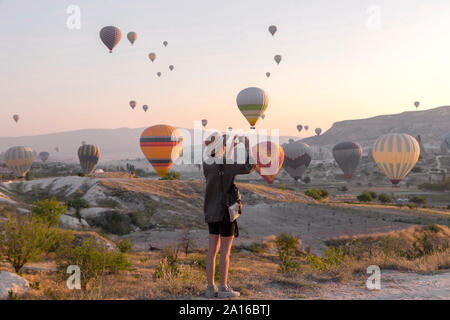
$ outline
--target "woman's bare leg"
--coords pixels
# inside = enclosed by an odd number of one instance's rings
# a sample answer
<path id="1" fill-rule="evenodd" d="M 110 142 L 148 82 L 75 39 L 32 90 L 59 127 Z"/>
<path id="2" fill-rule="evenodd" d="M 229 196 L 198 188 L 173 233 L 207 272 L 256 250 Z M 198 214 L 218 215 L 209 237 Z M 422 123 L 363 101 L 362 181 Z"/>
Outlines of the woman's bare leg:
<path id="1" fill-rule="evenodd" d="M 210 233 L 209 238 L 209 246 L 207 255 L 206 260 L 206 269 L 208 285 L 214 285 L 215 262 L 215 259 L 220 247 L 220 239 L 219 235 L 211 235 Z"/>
<path id="2" fill-rule="evenodd" d="M 229 236 L 231 237 L 221 237 L 220 252 L 219 270 L 220 276 L 220 285 L 225 286 L 227 285 L 227 280 L 229 265 L 229 260 L 232 242 L 233 242 L 234 236 Z"/>

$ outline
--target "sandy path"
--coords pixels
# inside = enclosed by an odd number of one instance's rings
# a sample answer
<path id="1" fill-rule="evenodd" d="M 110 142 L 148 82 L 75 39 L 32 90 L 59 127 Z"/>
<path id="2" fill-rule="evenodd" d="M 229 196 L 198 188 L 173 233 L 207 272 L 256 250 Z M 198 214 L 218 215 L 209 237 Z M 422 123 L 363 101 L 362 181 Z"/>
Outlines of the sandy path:
<path id="1" fill-rule="evenodd" d="M 423 275 L 415 273 L 404 273 L 396 271 L 381 271 L 381 290 L 367 290 L 365 280 L 355 281 L 349 284 L 332 283 L 321 286 L 319 298 L 326 299 L 365 299 L 376 300 L 419 299 L 439 299 L 446 300 L 450 299 L 450 272 L 431 275 Z"/>

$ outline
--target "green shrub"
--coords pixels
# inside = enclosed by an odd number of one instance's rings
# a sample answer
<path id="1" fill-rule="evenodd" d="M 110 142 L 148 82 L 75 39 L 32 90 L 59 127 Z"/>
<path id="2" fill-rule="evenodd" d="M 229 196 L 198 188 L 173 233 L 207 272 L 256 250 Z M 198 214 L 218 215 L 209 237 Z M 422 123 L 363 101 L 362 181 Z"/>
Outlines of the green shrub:
<path id="1" fill-rule="evenodd" d="M 409 200 L 411 203 L 420 204 L 425 204 L 427 203 L 427 199 L 423 196 L 414 196 L 409 199 Z"/>
<path id="2" fill-rule="evenodd" d="M 66 202 L 66 206 L 69 208 L 74 208 L 76 211 L 76 216 L 79 218 L 81 218 L 81 213 L 80 215 L 81 209 L 89 208 L 90 206 L 88 202 L 80 197 L 77 197 L 75 198 Z"/>
<path id="3" fill-rule="evenodd" d="M 58 245 L 55 244 L 59 240 L 58 229 L 50 228 L 48 224 L 39 219 L 25 216 L 10 216 L 0 232 L 0 256 L 4 256 L 8 262 L 12 265 L 16 273 L 19 273 L 22 268 L 26 263 L 38 261 L 42 254 L 47 252 Z"/>
<path id="4" fill-rule="evenodd" d="M 357 196 L 357 199 L 361 202 L 371 202 L 373 199 L 372 195 L 368 192 L 365 192 L 361 193 L 361 194 Z"/>
<path id="5" fill-rule="evenodd" d="M 91 225 L 95 227 L 100 227 L 103 232 L 122 236 L 130 233 L 133 229 L 130 217 L 126 214 L 114 211 L 107 211 L 96 217 L 88 219 Z"/>
<path id="6" fill-rule="evenodd" d="M 309 184 L 311 182 L 311 178 L 308 176 L 304 177 L 302 180 L 305 184 Z"/>
<path id="7" fill-rule="evenodd" d="M 391 203 L 392 201 L 392 199 L 386 194 L 383 193 L 378 196 L 378 200 L 383 203 Z"/>
<path id="8" fill-rule="evenodd" d="M 171 171 L 169 172 L 164 176 L 159 179 L 161 180 L 180 180 L 180 174 L 174 171 Z"/>
<path id="9" fill-rule="evenodd" d="M 68 242 L 57 251 L 56 258 L 56 263 L 59 271 L 62 276 L 65 276 L 67 268 L 71 265 L 75 265 L 79 267 L 81 271 L 81 288 L 85 291 L 89 282 L 99 280 L 105 274 L 115 274 L 121 271 L 129 270 L 130 265 L 124 253 L 116 251 L 110 251 L 106 248 L 98 243 L 94 238 L 91 237 L 82 241 L 80 245 L 76 245 L 72 242 Z"/>
<path id="10" fill-rule="evenodd" d="M 376 199 L 378 195 L 377 194 L 376 192 L 372 191 L 368 191 L 372 198 L 375 199 Z"/>
<path id="11" fill-rule="evenodd" d="M 144 210 L 131 212 L 129 214 L 132 224 L 138 227 L 142 230 L 146 230 L 150 229 L 154 226 L 151 222 L 151 220 L 155 212 L 155 208 L 145 206 Z"/>
<path id="12" fill-rule="evenodd" d="M 85 173 L 83 172 L 79 172 L 78 175 L 80 177 L 85 177 Z"/>
<path id="13" fill-rule="evenodd" d="M 275 243 L 276 243 L 277 250 L 280 260 L 279 272 L 286 273 L 299 270 L 301 265 L 293 259 L 295 257 L 295 253 L 298 248 L 299 244 L 299 238 L 290 234 L 286 233 L 281 233 L 276 239 Z"/>
<path id="14" fill-rule="evenodd" d="M 326 198 L 330 195 L 328 191 L 324 189 L 309 189 L 304 191 L 305 195 L 306 195 L 316 200 L 320 201 Z"/>
<path id="15" fill-rule="evenodd" d="M 132 250 L 132 245 L 129 239 L 127 238 L 123 239 L 118 243 L 118 248 L 120 252 L 125 253 L 126 253 Z"/>
<path id="16" fill-rule="evenodd" d="M 417 208 L 417 205 L 413 203 L 409 203 L 408 202 L 407 207 L 412 210 Z"/>
<path id="17" fill-rule="evenodd" d="M 154 279 L 170 279 L 175 278 L 179 276 L 180 272 L 178 264 L 178 250 L 173 246 L 168 246 L 163 252 L 163 257 L 159 262 L 157 266 L 153 275 Z"/>
<path id="18" fill-rule="evenodd" d="M 46 223 L 51 227 L 58 226 L 61 215 L 65 214 L 67 209 L 66 206 L 60 205 L 56 199 L 52 198 L 51 200 L 48 199 L 35 201 L 32 206 L 31 210 L 31 214 L 35 217 L 41 220 Z"/>
<path id="19" fill-rule="evenodd" d="M 323 257 L 311 256 L 308 257 L 308 260 L 312 266 L 314 268 L 320 271 L 334 271 L 339 270 L 342 266 L 344 261 L 347 257 L 342 249 L 337 249 L 332 246 L 330 246 L 325 249 L 323 253 Z"/>

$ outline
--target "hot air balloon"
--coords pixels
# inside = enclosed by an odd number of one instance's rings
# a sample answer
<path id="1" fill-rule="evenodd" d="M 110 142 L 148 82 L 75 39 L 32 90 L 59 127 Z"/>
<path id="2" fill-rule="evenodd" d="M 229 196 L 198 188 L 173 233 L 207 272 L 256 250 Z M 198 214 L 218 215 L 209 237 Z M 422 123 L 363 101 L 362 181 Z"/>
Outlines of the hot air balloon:
<path id="1" fill-rule="evenodd" d="M 142 107 L 145 112 L 147 112 L 148 108 L 148 105 L 143 105 L 143 107 Z"/>
<path id="2" fill-rule="evenodd" d="M 274 58 L 274 59 L 278 65 L 280 63 L 282 59 L 281 55 L 276 55 Z"/>
<path id="3" fill-rule="evenodd" d="M 306 125 L 304 127 L 307 132 L 309 128 L 309 127 L 310 126 Z"/>
<path id="4" fill-rule="evenodd" d="M 153 52 L 149 54 L 149 59 L 153 62 L 154 62 L 157 56 L 155 52 L 154 54 Z"/>
<path id="5" fill-rule="evenodd" d="M 113 49 L 117 44 L 118 44 L 121 38 L 121 32 L 119 28 L 112 26 L 109 26 L 102 28 L 100 32 L 100 37 L 102 41 L 110 51 L 111 54 Z"/>
<path id="6" fill-rule="evenodd" d="M 252 129 L 255 129 L 255 125 L 261 115 L 264 113 L 268 106 L 269 100 L 267 95 L 264 90 L 254 87 L 250 87 L 243 90 L 238 94 L 237 99 L 237 103 L 238 107 L 251 126 Z"/>
<path id="7" fill-rule="evenodd" d="M 415 101 L 417 102 L 414 102 L 415 107 L 418 108 L 420 106 L 420 102 L 419 101 Z"/>
<path id="8" fill-rule="evenodd" d="M 284 152 L 282 147 L 275 143 L 270 141 L 267 141 L 259 143 L 252 148 L 253 155 L 256 155 L 256 165 L 255 169 L 262 177 L 267 183 L 272 184 L 274 181 L 280 169 L 283 164 L 284 158 Z"/>
<path id="9" fill-rule="evenodd" d="M 81 167 L 83 171 L 86 175 L 89 175 L 93 173 L 100 157 L 100 150 L 97 146 L 85 144 L 85 145 L 80 146 L 78 150 L 78 155 Z"/>
<path id="10" fill-rule="evenodd" d="M 319 136 L 320 136 L 320 135 L 322 131 L 322 129 L 320 128 L 316 128 L 315 131 L 316 135 Z"/>
<path id="11" fill-rule="evenodd" d="M 268 79 L 271 75 L 271 73 L 270 72 L 266 72 L 266 76 Z"/>
<path id="12" fill-rule="evenodd" d="M 34 159 L 33 152 L 32 148 L 21 146 L 15 146 L 17 147 L 12 147 L 7 150 L 4 157 L 5 164 L 11 169 L 16 176 L 23 180 L 26 174 L 30 169 Z"/>
<path id="13" fill-rule="evenodd" d="M 296 180 L 300 179 L 308 167 L 312 159 L 312 151 L 309 145 L 298 141 L 296 142 L 292 141 L 282 146 L 284 151 L 285 156 L 283 164 L 283 167 L 286 171 L 292 178 Z"/>
<path id="14" fill-rule="evenodd" d="M 270 25 L 268 29 L 272 36 L 274 36 L 274 35 L 277 31 L 277 26 L 273 25 Z"/>
<path id="15" fill-rule="evenodd" d="M 352 178 L 353 174 L 358 166 L 362 156 L 362 147 L 358 143 L 354 142 L 349 142 L 345 142 L 339 143 L 333 147 L 332 153 L 335 160 L 339 166 L 342 170 L 346 179 L 349 180 Z"/>
<path id="16" fill-rule="evenodd" d="M 133 100 L 129 102 L 130 107 L 133 109 L 136 107 L 136 101 Z"/>
<path id="17" fill-rule="evenodd" d="M 16 123 L 18 123 L 19 119 L 20 121 L 20 116 L 16 114 L 12 116 L 14 117 L 13 118 Z"/>
<path id="18" fill-rule="evenodd" d="M 450 131 L 448 132 L 444 135 L 444 140 L 446 143 L 449 149 L 450 149 Z"/>
<path id="19" fill-rule="evenodd" d="M 159 77 L 163 74 L 161 72 L 157 72 L 157 76 Z"/>
<path id="20" fill-rule="evenodd" d="M 201 122 L 203 127 L 207 127 L 206 126 L 208 122 L 207 119 L 202 119 Z"/>
<path id="21" fill-rule="evenodd" d="M 182 152 L 183 148 L 183 138 L 179 130 L 174 127 L 167 125 L 155 125 L 144 130 L 141 135 L 140 140 L 140 146 L 143 153 L 155 170 L 157 174 L 161 177 L 165 176 L 170 169 L 174 162 L 178 159 Z"/>
<path id="22" fill-rule="evenodd" d="M 166 48 L 168 44 L 168 42 L 166 41 L 164 41 L 163 44 Z"/>
<path id="23" fill-rule="evenodd" d="M 302 131 L 303 127 L 302 125 L 297 125 L 297 129 L 300 133 Z"/>
<path id="24" fill-rule="evenodd" d="M 228 130 L 231 131 L 234 129 L 232 127 L 228 127 Z"/>
<path id="25" fill-rule="evenodd" d="M 58 145 L 56 148 L 55 146 L 55 151 L 60 152 L 60 148 Z"/>
<path id="26" fill-rule="evenodd" d="M 133 45 L 137 38 L 137 33 L 135 32 L 129 32 L 127 35 L 127 37 L 131 44 Z"/>
<path id="27" fill-rule="evenodd" d="M 82 146 L 87 145 L 87 142 L 85 141 L 83 141 L 81 142 Z"/>
<path id="28" fill-rule="evenodd" d="M 48 160 L 50 154 L 48 153 L 50 152 L 40 152 L 39 155 L 40 160 L 44 163 Z"/>
<path id="29" fill-rule="evenodd" d="M 174 69 L 174 66 L 173 65 L 169 65 L 170 72 L 171 71 L 175 70 Z"/>
<path id="30" fill-rule="evenodd" d="M 420 155 L 420 146 L 416 139 L 407 134 L 403 134 L 391 133 L 392 134 L 387 134 L 380 137 L 374 143 L 372 151 L 372 155 L 379 168 L 383 171 L 390 180 L 393 185 L 397 185 L 412 169 L 418 160 Z"/>

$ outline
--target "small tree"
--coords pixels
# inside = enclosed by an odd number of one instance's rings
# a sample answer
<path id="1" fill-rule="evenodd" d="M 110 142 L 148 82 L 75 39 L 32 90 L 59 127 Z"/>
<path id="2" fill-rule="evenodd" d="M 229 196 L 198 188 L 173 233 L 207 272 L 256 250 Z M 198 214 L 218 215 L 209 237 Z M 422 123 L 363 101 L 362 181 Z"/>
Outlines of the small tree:
<path id="1" fill-rule="evenodd" d="M 81 219 L 81 209 L 89 208 L 89 203 L 85 200 L 80 197 L 77 197 L 75 198 L 66 202 L 66 206 L 69 208 L 74 208 L 76 212 L 75 214 L 78 219 Z"/>
<path id="2" fill-rule="evenodd" d="M 391 203 L 392 201 L 391 197 L 390 197 L 386 194 L 383 193 L 378 196 L 378 200 L 383 203 Z"/>
<path id="3" fill-rule="evenodd" d="M 48 199 L 35 201 L 32 206 L 31 210 L 31 214 L 35 217 L 39 219 L 43 222 L 48 224 L 48 226 L 53 227 L 58 225 L 61 215 L 65 214 L 67 209 L 65 205 L 60 205 L 56 199 L 52 198 L 51 200 Z"/>
<path id="4" fill-rule="evenodd" d="M 48 251 L 54 246 L 58 238 L 58 233 L 56 229 L 50 228 L 48 224 L 39 219 L 22 216 L 9 216 L 2 232 L 0 232 L 0 255 L 5 256 L 7 261 L 12 265 L 16 273 L 19 273 L 23 266 L 27 263 L 36 261 L 43 253 Z"/>
<path id="5" fill-rule="evenodd" d="M 368 192 L 363 192 L 363 193 L 357 196 L 357 199 L 362 202 L 371 202 L 373 200 L 372 195 Z"/>
<path id="6" fill-rule="evenodd" d="M 300 268 L 300 264 L 294 261 L 293 258 L 299 245 L 300 239 L 297 237 L 287 233 L 281 233 L 276 239 L 276 244 L 278 253 L 280 260 L 280 272 L 284 273 L 286 272 L 295 271 Z"/>

